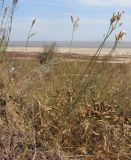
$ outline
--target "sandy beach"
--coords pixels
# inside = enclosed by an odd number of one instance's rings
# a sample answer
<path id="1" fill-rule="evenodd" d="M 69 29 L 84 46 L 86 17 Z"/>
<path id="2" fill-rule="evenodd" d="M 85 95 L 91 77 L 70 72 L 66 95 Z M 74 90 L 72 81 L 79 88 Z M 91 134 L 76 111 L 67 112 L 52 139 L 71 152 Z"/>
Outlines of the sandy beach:
<path id="1" fill-rule="evenodd" d="M 25 52 L 29 56 L 35 57 L 36 56 L 43 51 L 43 48 L 39 47 L 29 47 L 26 51 L 26 48 L 24 47 L 9 47 L 7 50 L 7 52 L 9 52 L 17 54 L 20 56 L 20 54 L 25 54 Z M 126 63 L 131 62 L 131 48 L 117 48 L 115 52 L 113 54 L 114 61 L 124 62 Z M 71 52 L 71 56 L 72 55 L 77 58 L 79 59 L 80 58 L 85 59 L 90 56 L 93 56 L 97 50 L 97 48 L 72 48 Z M 69 48 L 66 48 L 62 47 L 57 49 L 57 54 L 58 52 L 59 56 L 63 56 L 69 54 Z M 108 55 L 111 49 L 109 48 L 104 48 L 101 53 L 100 55 L 101 57 L 105 55 Z"/>
<path id="2" fill-rule="evenodd" d="M 26 51 L 26 48 L 24 47 L 8 47 L 7 51 L 22 52 L 27 52 L 28 50 L 28 53 L 37 52 L 42 52 L 43 50 L 43 48 L 39 47 L 29 47 Z M 73 53 L 80 54 L 92 55 L 96 52 L 97 48 L 72 48 L 71 52 Z M 118 56 L 116 55 L 120 56 L 122 55 L 125 56 L 131 56 L 131 48 L 117 48 L 114 54 L 112 55 Z M 60 53 L 67 53 L 69 52 L 69 48 L 68 48 L 60 47 L 62 48 L 59 48 L 56 50 Z M 102 52 L 102 55 L 108 54 L 111 49 L 109 48 L 104 48 Z"/>

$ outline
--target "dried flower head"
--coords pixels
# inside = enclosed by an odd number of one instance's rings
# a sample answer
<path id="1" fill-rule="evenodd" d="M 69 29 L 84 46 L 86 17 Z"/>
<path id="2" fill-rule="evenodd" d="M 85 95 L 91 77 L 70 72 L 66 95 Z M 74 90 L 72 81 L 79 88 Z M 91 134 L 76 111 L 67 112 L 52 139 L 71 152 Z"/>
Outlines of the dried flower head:
<path id="1" fill-rule="evenodd" d="M 114 22 L 118 22 L 121 18 L 124 13 L 124 11 L 118 11 L 117 13 L 113 13 L 113 15 L 110 20 L 110 21 L 111 26 Z"/>
<path id="2" fill-rule="evenodd" d="M 121 31 L 115 35 L 116 41 L 119 41 L 123 39 L 126 34 L 126 32 L 125 31 Z"/>
<path id="3" fill-rule="evenodd" d="M 116 16 L 117 20 L 118 21 L 119 21 L 124 13 L 124 11 L 119 11 L 117 14 L 117 18 Z"/>
<path id="4" fill-rule="evenodd" d="M 73 26 L 73 27 L 75 31 L 78 27 L 79 25 L 78 21 L 79 23 L 79 17 L 77 16 L 71 15 L 71 19 Z"/>
<path id="5" fill-rule="evenodd" d="M 116 14 L 114 12 L 113 15 L 110 20 L 110 24 L 113 24 L 116 20 Z"/>
<path id="6" fill-rule="evenodd" d="M 35 18 L 32 22 L 31 27 L 32 28 L 36 21 L 36 20 Z"/>

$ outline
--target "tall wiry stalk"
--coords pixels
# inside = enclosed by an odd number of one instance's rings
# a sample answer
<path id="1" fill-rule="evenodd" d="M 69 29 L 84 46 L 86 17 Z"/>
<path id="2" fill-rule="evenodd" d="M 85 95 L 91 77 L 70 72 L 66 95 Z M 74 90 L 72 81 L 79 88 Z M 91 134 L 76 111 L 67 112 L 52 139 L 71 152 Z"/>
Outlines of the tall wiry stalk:
<path id="1" fill-rule="evenodd" d="M 72 29 L 72 33 L 70 45 L 69 55 L 69 59 L 70 57 L 72 46 L 73 41 L 74 37 L 74 34 L 77 29 L 79 25 L 79 22 L 78 24 L 79 20 L 78 16 L 75 16 L 71 15 L 71 20 L 73 28 Z"/>
<path id="2" fill-rule="evenodd" d="M 64 116 L 62 115 L 64 118 L 64 122 L 66 116 L 66 122 L 62 125 L 62 129 L 65 124 L 66 126 L 67 121 L 70 116 L 72 112 L 75 108 L 76 104 L 78 103 L 80 99 L 84 94 L 89 86 L 95 81 L 99 73 L 100 74 L 104 68 L 105 65 L 104 64 L 108 61 L 112 54 L 115 50 L 117 47 L 119 43 L 122 39 L 124 37 L 125 33 L 124 31 L 120 31 L 119 33 L 115 35 L 115 41 L 114 45 L 108 55 L 105 57 L 97 70 L 94 73 L 94 69 L 96 65 L 96 63 L 93 63 L 100 54 L 106 41 L 111 34 L 112 34 L 115 29 L 122 25 L 119 23 L 121 19 L 123 12 L 118 12 L 117 14 L 113 14 L 112 18 L 110 20 L 110 25 L 106 35 L 103 41 L 93 57 L 92 58 L 89 63 L 86 67 L 84 71 L 81 73 L 80 78 L 79 78 L 77 83 L 70 97 L 73 97 L 74 93 L 75 93 L 77 88 L 79 89 L 77 96 L 72 102 L 68 101 L 67 100 L 66 107 L 65 105 L 66 111 L 64 112 Z M 87 77 L 84 81 L 83 83 L 82 81 L 84 76 L 87 71 L 89 68 L 90 67 L 89 73 Z M 82 84 L 80 83 L 82 82 Z"/>
<path id="3" fill-rule="evenodd" d="M 13 19 L 16 6 L 17 6 L 18 0 L 12 0 L 11 6 L 7 6 L 7 5 L 4 0 L 2 1 L 1 2 L 0 18 L 1 19 L 0 22 L 0 50 L 1 58 L 1 62 L 5 59 L 6 55 L 5 57 L 6 48 L 7 49 L 10 38 L 10 36 L 12 28 Z"/>
<path id="4" fill-rule="evenodd" d="M 26 44 L 26 55 L 25 59 L 26 63 L 26 68 L 27 66 L 27 57 L 28 51 L 27 51 L 29 44 L 29 42 L 30 38 L 34 36 L 35 34 L 36 33 L 32 33 L 32 30 L 34 25 L 36 21 L 36 20 L 35 18 L 32 22 L 31 27 L 30 25 L 30 29 L 28 33 Z"/>
<path id="5" fill-rule="evenodd" d="M 121 40 L 122 37 L 123 39 L 123 37 L 125 33 L 126 32 L 120 31 L 117 37 L 113 47 L 109 53 L 103 60 L 101 63 L 99 68 L 97 68 L 97 71 L 93 74 L 89 80 L 88 82 L 87 79 L 85 81 L 82 85 L 80 89 L 79 93 L 76 99 L 73 103 L 72 106 L 67 113 L 68 116 L 70 112 L 71 114 L 71 110 L 73 110 L 75 106 L 80 99 L 86 91 L 87 90 L 87 86 L 88 87 L 94 82 L 98 75 L 98 74 L 102 72 L 105 66 L 105 62 L 106 64 L 107 60 L 108 62 L 111 56 L 114 52 L 118 45 Z"/>
<path id="6" fill-rule="evenodd" d="M 79 25 L 78 21 L 79 23 L 79 19 L 78 16 L 71 15 L 72 28 L 72 32 L 70 44 L 69 53 L 68 60 L 69 70 L 71 71 L 70 61 L 71 55 L 72 46 L 74 38 L 75 31 L 76 31 Z"/>
<path id="7" fill-rule="evenodd" d="M 0 27 L 0 47 L 4 47 L 3 46 L 6 40 L 7 36 L 6 37 L 7 33 L 7 28 L 6 28 L 8 20 L 7 16 L 8 12 L 8 10 L 7 6 L 5 7 L 3 7 L 3 15 L 1 16 Z"/>
<path id="8" fill-rule="evenodd" d="M 6 45 L 7 47 L 10 39 L 10 35 L 11 33 L 13 20 L 14 14 L 15 9 L 18 2 L 18 0 L 13 0 L 12 2 L 12 6 L 10 16 L 10 24 L 8 30 L 8 34 L 7 45 Z"/>
<path id="9" fill-rule="evenodd" d="M 89 63 L 86 67 L 84 71 L 82 73 L 75 87 L 73 92 L 75 92 L 76 89 L 79 85 L 81 81 L 88 69 L 92 63 L 94 61 L 95 61 L 100 54 L 102 50 L 105 43 L 110 36 L 114 31 L 115 30 L 120 26 L 121 26 L 122 23 L 119 23 L 120 20 L 123 13 L 124 12 L 120 13 L 122 12 L 119 12 L 115 15 L 114 13 L 113 15 L 111 19 L 110 18 L 110 23 L 109 28 L 102 43 L 100 45 L 96 52 L 92 58 Z M 91 73 L 92 71 L 95 66 L 95 62 L 93 66 L 92 67 Z"/>
<path id="10" fill-rule="evenodd" d="M 32 33 L 32 30 L 34 25 L 36 21 L 36 20 L 35 18 L 32 22 L 29 32 L 27 38 L 26 46 L 26 50 L 27 50 L 29 43 L 30 38 L 33 36 L 34 36 L 35 33 Z"/>
<path id="11" fill-rule="evenodd" d="M 71 96 L 73 96 L 76 90 L 81 84 L 81 82 L 84 76 L 88 69 L 91 65 L 93 61 L 95 61 L 100 54 L 102 50 L 105 43 L 110 36 L 114 31 L 115 30 L 120 26 L 123 24 L 120 22 L 123 12 L 119 12 L 115 14 L 114 13 L 110 20 L 110 24 L 107 32 L 103 41 L 100 45 L 93 57 L 92 57 L 90 61 L 87 65 L 85 69 L 81 74 L 80 77 L 77 82 L 74 88 Z M 92 72 L 96 64 L 94 63 L 92 66 L 92 67 L 88 75 L 89 75 L 86 79 L 85 81 L 87 81 L 87 80 Z M 69 101 L 67 104 L 68 107 L 69 103 Z"/>

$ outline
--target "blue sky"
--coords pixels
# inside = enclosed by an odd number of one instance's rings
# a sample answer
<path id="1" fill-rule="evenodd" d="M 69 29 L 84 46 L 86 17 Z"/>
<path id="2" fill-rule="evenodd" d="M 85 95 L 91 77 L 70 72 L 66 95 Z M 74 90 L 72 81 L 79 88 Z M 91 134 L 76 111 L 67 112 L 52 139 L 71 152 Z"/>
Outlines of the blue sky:
<path id="1" fill-rule="evenodd" d="M 37 34 L 31 40 L 41 41 L 52 40 L 56 41 L 65 40 L 70 40 L 72 30 L 72 26 L 70 18 L 71 14 L 77 15 L 80 19 L 79 26 L 78 30 L 76 31 L 74 39 L 76 40 L 89 41 L 95 41 L 102 40 L 103 36 L 107 29 L 109 24 L 109 20 L 113 12 L 124 9 L 125 13 L 122 20 L 124 24 L 121 29 L 126 31 L 127 35 L 124 41 L 131 41 L 131 0 L 19 0 L 14 19 L 13 27 L 12 31 L 11 40 L 26 40 L 27 34 L 29 30 L 32 20 L 36 17 L 36 23 L 32 31 Z M 113 35 L 110 40 L 115 39 Z"/>

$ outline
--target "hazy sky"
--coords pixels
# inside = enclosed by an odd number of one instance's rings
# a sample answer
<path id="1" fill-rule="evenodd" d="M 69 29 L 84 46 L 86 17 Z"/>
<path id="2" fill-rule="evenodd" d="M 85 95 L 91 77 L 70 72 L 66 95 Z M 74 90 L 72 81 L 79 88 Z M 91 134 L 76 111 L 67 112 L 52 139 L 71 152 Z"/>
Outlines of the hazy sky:
<path id="1" fill-rule="evenodd" d="M 26 40 L 27 34 L 33 19 L 36 18 L 36 23 L 33 30 L 36 34 L 32 39 L 37 41 L 40 40 L 70 40 L 72 30 L 72 26 L 70 18 L 70 14 L 74 14 L 80 17 L 79 27 L 75 35 L 74 40 L 84 40 L 88 41 L 101 40 L 108 27 L 110 18 L 113 12 L 124 9 L 125 13 L 122 20 L 124 24 L 121 28 L 127 32 L 126 40 L 131 40 L 131 0 L 19 0 L 19 2 L 16 11 L 12 33 L 11 40 Z M 110 39 L 113 40 L 114 36 Z"/>

